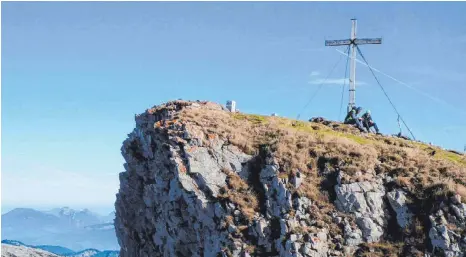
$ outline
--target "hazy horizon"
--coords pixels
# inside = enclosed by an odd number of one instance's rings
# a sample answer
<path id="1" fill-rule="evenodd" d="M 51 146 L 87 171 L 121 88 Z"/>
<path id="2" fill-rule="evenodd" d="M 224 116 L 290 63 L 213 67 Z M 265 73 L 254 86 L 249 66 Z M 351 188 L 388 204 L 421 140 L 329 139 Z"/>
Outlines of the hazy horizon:
<path id="1" fill-rule="evenodd" d="M 77 211 L 85 209 L 91 210 L 90 211 L 104 216 L 109 214 L 115 210 L 114 206 L 78 206 L 60 205 L 40 206 L 36 206 L 16 205 L 18 206 L 10 205 L 2 205 L 1 208 L 1 213 L 2 215 L 14 209 L 21 208 L 26 208 L 33 209 L 39 211 L 49 211 L 54 209 L 59 208 L 67 207 Z"/>

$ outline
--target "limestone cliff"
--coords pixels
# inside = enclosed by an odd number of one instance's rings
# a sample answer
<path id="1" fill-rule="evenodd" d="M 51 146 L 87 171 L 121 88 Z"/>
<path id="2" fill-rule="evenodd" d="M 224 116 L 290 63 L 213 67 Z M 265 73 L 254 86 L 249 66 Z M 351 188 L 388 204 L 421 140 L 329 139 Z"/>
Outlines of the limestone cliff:
<path id="1" fill-rule="evenodd" d="M 278 117 L 270 117 L 229 112 L 220 105 L 208 102 L 173 101 L 150 109 L 135 117 L 136 126 L 120 148 L 125 159 L 125 172 L 120 173 L 120 188 L 117 197 L 115 226 L 122 257 L 151 256 L 463 256 L 466 251 L 466 184 L 465 156 L 435 147 L 398 138 L 361 134 L 355 128 L 334 122 L 301 122 Z"/>

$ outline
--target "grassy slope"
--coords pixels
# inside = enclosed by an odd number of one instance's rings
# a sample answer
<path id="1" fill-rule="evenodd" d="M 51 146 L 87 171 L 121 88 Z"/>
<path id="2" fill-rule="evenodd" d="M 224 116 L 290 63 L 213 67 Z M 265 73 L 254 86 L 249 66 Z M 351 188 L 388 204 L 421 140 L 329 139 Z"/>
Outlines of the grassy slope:
<path id="1" fill-rule="evenodd" d="M 438 147 L 394 137 L 379 136 L 372 134 L 362 134 L 356 129 L 350 126 L 339 123 L 332 123 L 327 126 L 319 123 L 306 122 L 277 117 L 238 113 L 230 113 L 222 111 L 199 109 L 183 111 L 183 119 L 201 127 L 205 134 L 216 134 L 241 148 L 246 152 L 251 153 L 257 152 L 258 146 L 262 144 L 266 144 L 271 146 L 280 160 L 284 173 L 293 173 L 296 168 L 305 173 L 312 173 L 310 177 L 317 177 L 316 169 L 307 167 L 316 167 L 318 158 L 323 157 L 338 162 L 341 168 L 350 175 L 360 171 L 363 175 L 371 170 L 386 172 L 399 179 L 400 186 L 408 189 L 421 191 L 436 184 L 446 184 L 451 189 L 460 193 L 466 200 L 466 156 L 447 151 Z M 434 149 L 436 154 L 431 155 Z"/>

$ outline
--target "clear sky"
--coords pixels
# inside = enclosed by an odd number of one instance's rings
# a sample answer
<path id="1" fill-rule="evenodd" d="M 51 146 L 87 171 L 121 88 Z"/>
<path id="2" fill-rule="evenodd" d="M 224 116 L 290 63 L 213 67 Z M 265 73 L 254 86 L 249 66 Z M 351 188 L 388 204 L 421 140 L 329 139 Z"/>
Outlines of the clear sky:
<path id="1" fill-rule="evenodd" d="M 343 39 L 349 37 L 352 17 L 358 18 L 358 37 L 383 37 L 383 44 L 361 46 L 362 50 L 371 65 L 417 89 L 411 89 L 379 74 L 380 81 L 418 139 L 461 151 L 466 143 L 466 70 L 464 58 L 466 54 L 466 2 L 389 3 L 385 2 L 238 2 L 234 3 L 154 2 L 2 2 L 2 206 L 6 209 L 19 206 L 40 207 L 68 206 L 78 208 L 111 208 L 118 188 L 118 173 L 124 170 L 120 151 L 121 143 L 134 126 L 134 115 L 156 104 L 175 99 L 208 100 L 222 103 L 233 98 L 242 112 L 265 114 L 277 113 L 294 119 L 301 112 L 302 120 L 319 115 L 336 120 L 339 116 L 342 82 L 345 72 L 345 57 L 337 52 L 335 47 L 324 47 L 324 39 Z M 388 134 L 398 133 L 397 117 L 367 68 L 358 64 L 357 79 L 359 84 L 356 101 L 364 108 L 370 109 L 382 132 Z M 321 82 L 340 59 L 339 64 L 312 102 L 302 110 Z"/>

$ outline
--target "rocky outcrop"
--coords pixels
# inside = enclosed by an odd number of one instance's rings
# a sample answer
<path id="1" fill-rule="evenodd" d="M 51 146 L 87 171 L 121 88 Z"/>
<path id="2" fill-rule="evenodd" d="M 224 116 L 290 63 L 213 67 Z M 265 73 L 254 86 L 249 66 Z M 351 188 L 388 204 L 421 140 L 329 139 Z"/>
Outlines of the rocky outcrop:
<path id="1" fill-rule="evenodd" d="M 222 124 L 218 122 L 207 127 L 196 121 L 196 116 L 203 111 L 213 115 L 223 115 L 229 119 L 244 119 L 244 116 L 233 116 L 220 105 L 206 102 L 173 101 L 150 109 L 135 117 L 136 127 L 124 142 L 121 151 L 125 161 L 125 171 L 120 174 L 120 188 L 117 196 L 115 226 L 122 257 L 150 256 L 333 256 L 354 255 L 361 246 L 379 242 L 392 243 L 386 240 L 394 240 L 387 227 L 391 219 L 401 230 L 412 231 L 414 217 L 419 208 L 414 210 L 409 206 L 415 199 L 399 186 L 394 184 L 391 175 L 375 171 L 373 166 L 367 168 L 357 179 L 338 168 L 338 163 L 322 172 L 310 169 L 322 177 L 314 176 L 303 168 L 296 169 L 281 161 L 275 150 L 267 146 L 259 146 L 253 152 L 245 150 L 244 144 L 232 135 L 216 131 Z M 421 249 L 427 254 L 440 252 L 449 256 L 461 256 L 465 251 L 464 225 L 466 209 L 460 198 L 452 198 L 441 208 L 430 208 L 430 224 L 425 224 L 425 235 L 432 245 Z M 331 184 L 318 189 L 307 188 L 310 179 L 322 179 Z M 307 194 L 306 190 L 326 191 L 319 195 Z M 252 133 L 256 127 L 251 126 L 247 133 Z M 188 122 L 186 118 L 188 114 L 194 117 Z M 261 120 L 255 116 L 254 123 Z M 206 115 L 197 119 L 205 119 Z"/>
<path id="2" fill-rule="evenodd" d="M 231 254 L 235 256 L 246 254 L 253 248 L 257 251 L 273 253 L 283 256 L 293 256 L 299 253 L 303 256 L 328 256 L 327 233 L 323 230 L 307 234 L 292 232 L 299 227 L 312 223 L 309 217 L 310 200 L 306 198 L 292 199 L 291 191 L 287 187 L 289 179 L 278 177 L 279 165 L 269 152 L 262 159 L 263 164 L 258 169 L 252 156 L 244 153 L 235 146 L 213 135 L 206 135 L 195 128 L 188 129 L 184 126 L 175 122 L 165 127 L 156 125 L 172 119 L 181 106 L 173 102 L 171 112 L 164 108 L 153 114 L 136 116 L 136 127 L 123 144 L 122 153 L 126 161 L 125 167 L 126 171 L 120 174 L 120 190 L 116 202 L 117 216 L 115 223 L 122 256 L 215 256 L 219 253 Z M 251 220 L 247 219 L 237 203 L 220 199 L 220 192 L 227 184 L 226 169 L 230 170 L 243 180 L 257 184 L 252 186 L 258 189 L 250 194 L 262 194 L 260 208 Z M 299 187 L 304 176 L 298 172 L 291 183 L 295 189 Z M 294 200 L 297 210 L 295 217 L 291 218 L 289 214 Z M 200 108 L 198 104 L 190 104 L 182 108 Z M 222 110 L 221 106 L 211 105 L 207 108 Z"/>
<path id="3" fill-rule="evenodd" d="M 411 224 L 413 215 L 409 209 L 408 206 L 408 198 L 406 197 L 406 193 L 402 190 L 396 189 L 392 191 L 387 193 L 387 198 L 391 207 L 396 213 L 396 217 L 398 225 L 402 228 L 405 228 Z"/>
<path id="4" fill-rule="evenodd" d="M 441 208 L 436 212 L 428 217 L 432 226 L 429 231 L 429 238 L 433 248 L 433 253 L 442 253 L 450 257 L 457 257 L 464 256 L 466 249 L 466 235 L 464 231 L 466 227 L 466 204 L 460 202 L 459 195 L 455 195 L 449 202 L 443 202 L 440 204 Z"/>
<path id="5" fill-rule="evenodd" d="M 279 166 L 277 162 L 271 157 L 267 157 L 266 162 L 266 166 L 261 170 L 260 175 L 260 181 L 265 192 L 265 202 L 267 213 L 267 218 L 279 218 L 285 214 L 288 213 L 292 205 L 291 193 L 286 187 L 287 182 L 287 178 L 279 178 L 278 175 Z"/>
<path id="6" fill-rule="evenodd" d="M 236 247 L 229 238 L 230 232 L 222 227 L 221 221 L 225 219 L 228 212 L 234 213 L 235 207 L 227 209 L 217 201 L 213 201 L 218 195 L 219 191 L 225 184 L 226 175 L 221 171 L 224 167 L 240 172 L 243 164 L 249 157 L 233 146 L 226 145 L 224 141 L 214 138 L 205 145 L 200 137 L 196 136 L 196 131 L 188 131 L 181 124 L 173 123 L 166 127 L 171 129 L 172 135 L 160 127 L 153 127 L 158 122 L 172 120 L 176 110 L 182 106 L 173 105 L 174 110 L 165 109 L 161 112 L 136 117 L 137 126 L 124 143 L 122 153 L 126 161 L 125 167 L 126 172 L 120 174 L 120 190 L 117 201 L 117 217 L 115 221 L 116 229 L 121 249 L 121 256 L 214 256 L 226 246 Z M 195 108 L 196 104 L 187 107 Z"/>
<path id="7" fill-rule="evenodd" d="M 348 184 L 341 184 L 341 178 L 342 174 L 339 174 L 338 181 L 340 182 L 335 186 L 335 190 L 337 197 L 335 203 L 338 209 L 344 212 L 353 214 L 356 218 L 356 222 L 362 234 L 363 239 L 367 242 L 375 242 L 379 241 L 383 234 L 383 227 L 387 224 L 384 218 L 385 214 L 383 204 L 383 198 L 385 194 L 385 190 L 381 179 L 370 181 L 356 182 Z M 358 243 L 357 239 L 354 243 Z M 358 232 L 351 232 L 354 233 L 358 234 Z"/>

